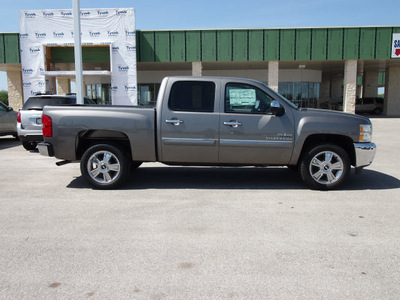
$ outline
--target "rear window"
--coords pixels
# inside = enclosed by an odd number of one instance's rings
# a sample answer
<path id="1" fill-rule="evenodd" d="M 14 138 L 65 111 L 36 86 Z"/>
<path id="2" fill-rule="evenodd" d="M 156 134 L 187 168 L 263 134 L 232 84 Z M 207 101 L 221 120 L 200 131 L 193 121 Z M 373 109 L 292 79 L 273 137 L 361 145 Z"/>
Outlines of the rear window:
<path id="1" fill-rule="evenodd" d="M 171 89 L 169 100 L 169 108 L 174 111 L 206 112 L 213 112 L 214 108 L 215 89 L 215 85 L 213 82 L 191 81 L 182 81 L 174 83 Z"/>
<path id="2" fill-rule="evenodd" d="M 23 106 L 22 110 L 43 110 L 44 105 L 51 105 L 55 106 L 60 105 L 71 105 L 76 104 L 76 97 L 53 97 L 49 96 L 51 97 L 32 97 L 28 98 L 28 99 Z M 84 99 L 84 103 L 87 104 L 96 104 L 89 98 L 85 97 Z"/>

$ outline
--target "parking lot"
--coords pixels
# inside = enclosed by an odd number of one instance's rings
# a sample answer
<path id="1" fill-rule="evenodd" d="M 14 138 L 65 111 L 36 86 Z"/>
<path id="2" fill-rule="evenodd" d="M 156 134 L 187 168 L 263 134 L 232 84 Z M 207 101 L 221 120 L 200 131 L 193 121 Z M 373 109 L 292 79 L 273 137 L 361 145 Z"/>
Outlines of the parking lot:
<path id="1" fill-rule="evenodd" d="M 128 183 L 118 190 L 104 191 L 91 189 L 80 175 L 79 164 L 71 164 L 60 167 L 55 166 L 56 159 L 40 156 L 38 152 L 24 150 L 19 142 L 9 137 L 0 137 L 1 168 L 0 227 L 0 299 L 300 299 L 400 299 L 400 160 L 399 156 L 400 138 L 397 134 L 400 127 L 400 119 L 375 118 L 373 141 L 379 146 L 374 163 L 358 176 L 352 174 L 344 188 L 337 191 L 321 192 L 307 189 L 297 174 L 286 168 L 206 168 L 170 167 L 155 163 L 145 164 L 132 174 Z"/>

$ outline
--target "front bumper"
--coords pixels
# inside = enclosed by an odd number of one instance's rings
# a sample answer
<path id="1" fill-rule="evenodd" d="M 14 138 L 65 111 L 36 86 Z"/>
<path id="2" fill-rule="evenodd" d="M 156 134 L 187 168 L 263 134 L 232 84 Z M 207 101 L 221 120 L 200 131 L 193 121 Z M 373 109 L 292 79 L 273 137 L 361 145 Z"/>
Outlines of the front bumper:
<path id="1" fill-rule="evenodd" d="M 39 143 L 37 146 L 38 149 L 40 154 L 44 156 L 54 156 L 54 152 L 51 144 L 43 142 L 44 143 Z"/>
<path id="2" fill-rule="evenodd" d="M 375 156 L 376 152 L 376 145 L 373 143 L 354 143 L 355 151 L 355 168 L 369 166 L 372 162 Z"/>

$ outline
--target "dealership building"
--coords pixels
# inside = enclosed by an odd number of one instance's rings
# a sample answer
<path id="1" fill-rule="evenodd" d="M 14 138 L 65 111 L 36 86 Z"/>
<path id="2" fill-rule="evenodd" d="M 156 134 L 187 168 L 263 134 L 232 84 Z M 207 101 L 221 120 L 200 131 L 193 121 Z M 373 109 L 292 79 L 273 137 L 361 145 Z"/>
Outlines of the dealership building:
<path id="1" fill-rule="evenodd" d="M 166 30 L 136 30 L 131 44 L 125 47 L 135 49 L 135 85 L 131 90 L 126 83 L 124 88 L 136 94 L 131 105 L 154 105 L 162 79 L 167 76 L 223 76 L 252 78 L 266 83 L 272 88 L 300 107 L 331 109 L 337 107 L 354 114 L 356 98 L 378 97 L 378 89 L 384 86 L 384 116 L 400 116 L 400 26 L 376 26 L 371 27 L 282 28 L 248 29 Z M 116 46 L 112 43 L 82 43 L 84 93 L 100 104 L 122 104 L 116 98 L 113 74 Z M 43 51 L 44 67 L 39 68 L 44 79 L 43 89 L 55 94 L 69 93 L 74 79 L 74 49 L 71 43 L 46 43 L 39 50 Z M 9 95 L 9 104 L 15 109 L 20 108 L 29 95 L 26 88 L 30 83 L 25 82 L 24 72 L 29 72 L 21 62 L 21 40 L 24 33 L 0 33 L 0 71 L 6 71 Z M 117 32 L 111 28 L 105 31 L 110 34 Z M 118 69 L 125 71 L 119 64 Z M 36 48 L 29 48 L 32 53 Z"/>

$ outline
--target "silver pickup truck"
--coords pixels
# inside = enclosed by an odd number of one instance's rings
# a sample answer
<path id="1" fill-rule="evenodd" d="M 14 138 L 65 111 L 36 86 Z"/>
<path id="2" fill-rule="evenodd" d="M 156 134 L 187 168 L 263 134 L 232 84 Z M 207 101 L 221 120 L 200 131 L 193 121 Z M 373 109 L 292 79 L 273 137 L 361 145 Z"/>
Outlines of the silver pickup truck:
<path id="1" fill-rule="evenodd" d="M 370 120 L 366 117 L 324 110 L 300 109 L 262 83 L 248 79 L 213 77 L 167 77 L 162 82 L 155 108 L 116 106 L 101 107 L 93 106 L 45 107 L 42 118 L 44 142 L 37 145 L 41 154 L 62 159 L 57 165 L 80 161 L 82 176 L 95 188 L 113 188 L 121 184 L 128 176 L 132 168 L 138 167 L 142 162 L 159 162 L 176 165 L 238 166 L 286 166 L 298 170 L 305 183 L 313 189 L 333 189 L 341 185 L 349 175 L 351 165 L 355 167 L 356 173 L 372 163 L 376 149 L 375 144 L 371 143 L 372 127 Z"/>

